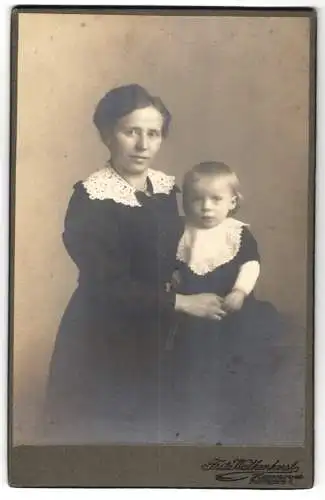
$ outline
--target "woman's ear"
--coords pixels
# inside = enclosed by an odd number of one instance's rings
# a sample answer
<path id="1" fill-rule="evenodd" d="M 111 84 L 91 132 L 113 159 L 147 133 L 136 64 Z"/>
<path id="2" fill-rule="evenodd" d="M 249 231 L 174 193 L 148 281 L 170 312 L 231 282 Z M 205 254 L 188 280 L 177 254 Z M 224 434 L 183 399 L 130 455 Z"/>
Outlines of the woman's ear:
<path id="1" fill-rule="evenodd" d="M 105 146 L 109 148 L 110 144 L 110 138 L 108 134 L 106 133 L 101 133 L 100 136 L 102 141 Z"/>
<path id="2" fill-rule="evenodd" d="M 100 131 L 100 137 L 103 143 L 106 147 L 110 148 L 111 142 L 111 137 L 112 135 L 110 130 L 106 128 Z"/>

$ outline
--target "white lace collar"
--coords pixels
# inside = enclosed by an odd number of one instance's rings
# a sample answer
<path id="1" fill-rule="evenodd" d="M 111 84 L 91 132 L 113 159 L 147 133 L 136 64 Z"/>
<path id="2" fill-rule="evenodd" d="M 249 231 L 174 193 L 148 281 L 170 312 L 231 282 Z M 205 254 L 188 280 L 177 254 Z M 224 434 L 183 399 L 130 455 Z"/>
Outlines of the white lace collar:
<path id="1" fill-rule="evenodd" d="M 105 200 L 110 199 L 118 203 L 132 207 L 140 207 L 141 205 L 136 196 L 136 189 L 133 187 L 114 170 L 110 165 L 90 175 L 87 180 L 83 182 L 83 184 L 87 192 L 90 199 Z M 148 176 L 152 184 L 154 194 L 169 194 L 172 190 L 175 184 L 175 177 L 167 175 L 162 172 L 150 169 L 148 169 Z"/>
<path id="2" fill-rule="evenodd" d="M 187 264 L 190 269 L 197 275 L 204 275 L 222 265 L 232 260 L 236 255 L 240 249 L 242 232 L 242 228 L 249 225 L 232 218 L 227 218 L 217 226 L 209 229 L 200 229 L 186 225 L 178 246 L 177 255 L 178 260 Z"/>

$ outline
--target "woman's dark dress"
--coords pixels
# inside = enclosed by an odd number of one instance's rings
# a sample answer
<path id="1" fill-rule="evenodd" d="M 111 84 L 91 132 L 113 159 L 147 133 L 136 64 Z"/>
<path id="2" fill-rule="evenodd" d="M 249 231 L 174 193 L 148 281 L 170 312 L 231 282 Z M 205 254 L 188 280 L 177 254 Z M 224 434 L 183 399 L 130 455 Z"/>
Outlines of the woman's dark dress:
<path id="1" fill-rule="evenodd" d="M 246 299 L 241 310 L 219 321 L 182 316 L 179 317 L 173 348 L 178 366 L 176 388 L 178 395 L 180 421 L 179 425 L 182 429 L 182 436 L 185 441 L 221 442 L 225 444 L 262 443 L 269 439 L 272 444 L 276 438 L 276 432 L 268 436 L 268 418 L 276 402 L 277 384 L 276 378 L 278 370 L 282 369 L 289 358 L 283 359 L 285 351 L 282 346 L 285 332 L 284 322 L 273 306 L 269 303 L 257 300 L 252 292 Z M 231 291 L 239 272 L 240 266 L 246 262 L 260 259 L 256 242 L 250 231 L 244 226 L 239 251 L 232 260 L 203 275 L 195 274 L 185 262 L 179 262 L 178 266 L 180 278 L 179 293 L 193 294 L 211 292 L 223 297 Z M 290 423 L 281 421 L 284 431 Z M 286 384 L 285 378 L 281 383 Z"/>
<path id="2" fill-rule="evenodd" d="M 180 223 L 177 208 L 175 185 L 168 193 L 156 193 L 149 179 L 148 186 L 153 196 L 136 193 L 140 206 L 129 206 L 110 199 L 91 199 L 82 182 L 76 185 L 66 215 L 63 239 L 67 251 L 79 269 L 78 285 L 64 314 L 57 337 L 50 367 L 46 400 L 46 413 L 58 430 L 69 422 L 76 425 L 81 421 L 105 426 L 107 440 L 135 439 L 162 440 L 165 432 L 164 411 L 168 412 L 170 395 L 167 386 L 170 354 L 165 349 L 166 336 L 174 309 L 175 294 L 167 291 L 165 285 L 170 279 L 175 266 L 176 249 L 180 234 Z M 118 427 L 121 434 L 114 434 Z"/>

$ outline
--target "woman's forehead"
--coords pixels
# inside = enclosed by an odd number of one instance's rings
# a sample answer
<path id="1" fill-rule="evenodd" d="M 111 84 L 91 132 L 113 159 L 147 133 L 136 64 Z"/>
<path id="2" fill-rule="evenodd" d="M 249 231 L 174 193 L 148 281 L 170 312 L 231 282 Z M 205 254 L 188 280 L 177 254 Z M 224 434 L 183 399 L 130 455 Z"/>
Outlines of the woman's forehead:
<path id="1" fill-rule="evenodd" d="M 152 106 L 143 108 L 137 109 L 133 111 L 129 114 L 121 118 L 118 123 L 118 127 L 128 127 L 148 128 L 161 128 L 163 124 L 163 117 L 159 110 Z"/>

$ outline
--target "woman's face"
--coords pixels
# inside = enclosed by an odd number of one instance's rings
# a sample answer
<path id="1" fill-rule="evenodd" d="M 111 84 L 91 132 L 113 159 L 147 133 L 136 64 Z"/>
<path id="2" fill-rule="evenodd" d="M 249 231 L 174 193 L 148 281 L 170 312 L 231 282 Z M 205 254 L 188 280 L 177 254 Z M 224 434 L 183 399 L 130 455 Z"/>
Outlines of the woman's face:
<path id="1" fill-rule="evenodd" d="M 134 175 L 142 173 L 147 170 L 156 154 L 160 148 L 162 140 L 163 115 L 155 108 L 150 106 L 142 109 L 137 109 L 120 119 L 105 142 L 109 149 L 111 154 L 111 164 L 123 175 Z"/>

